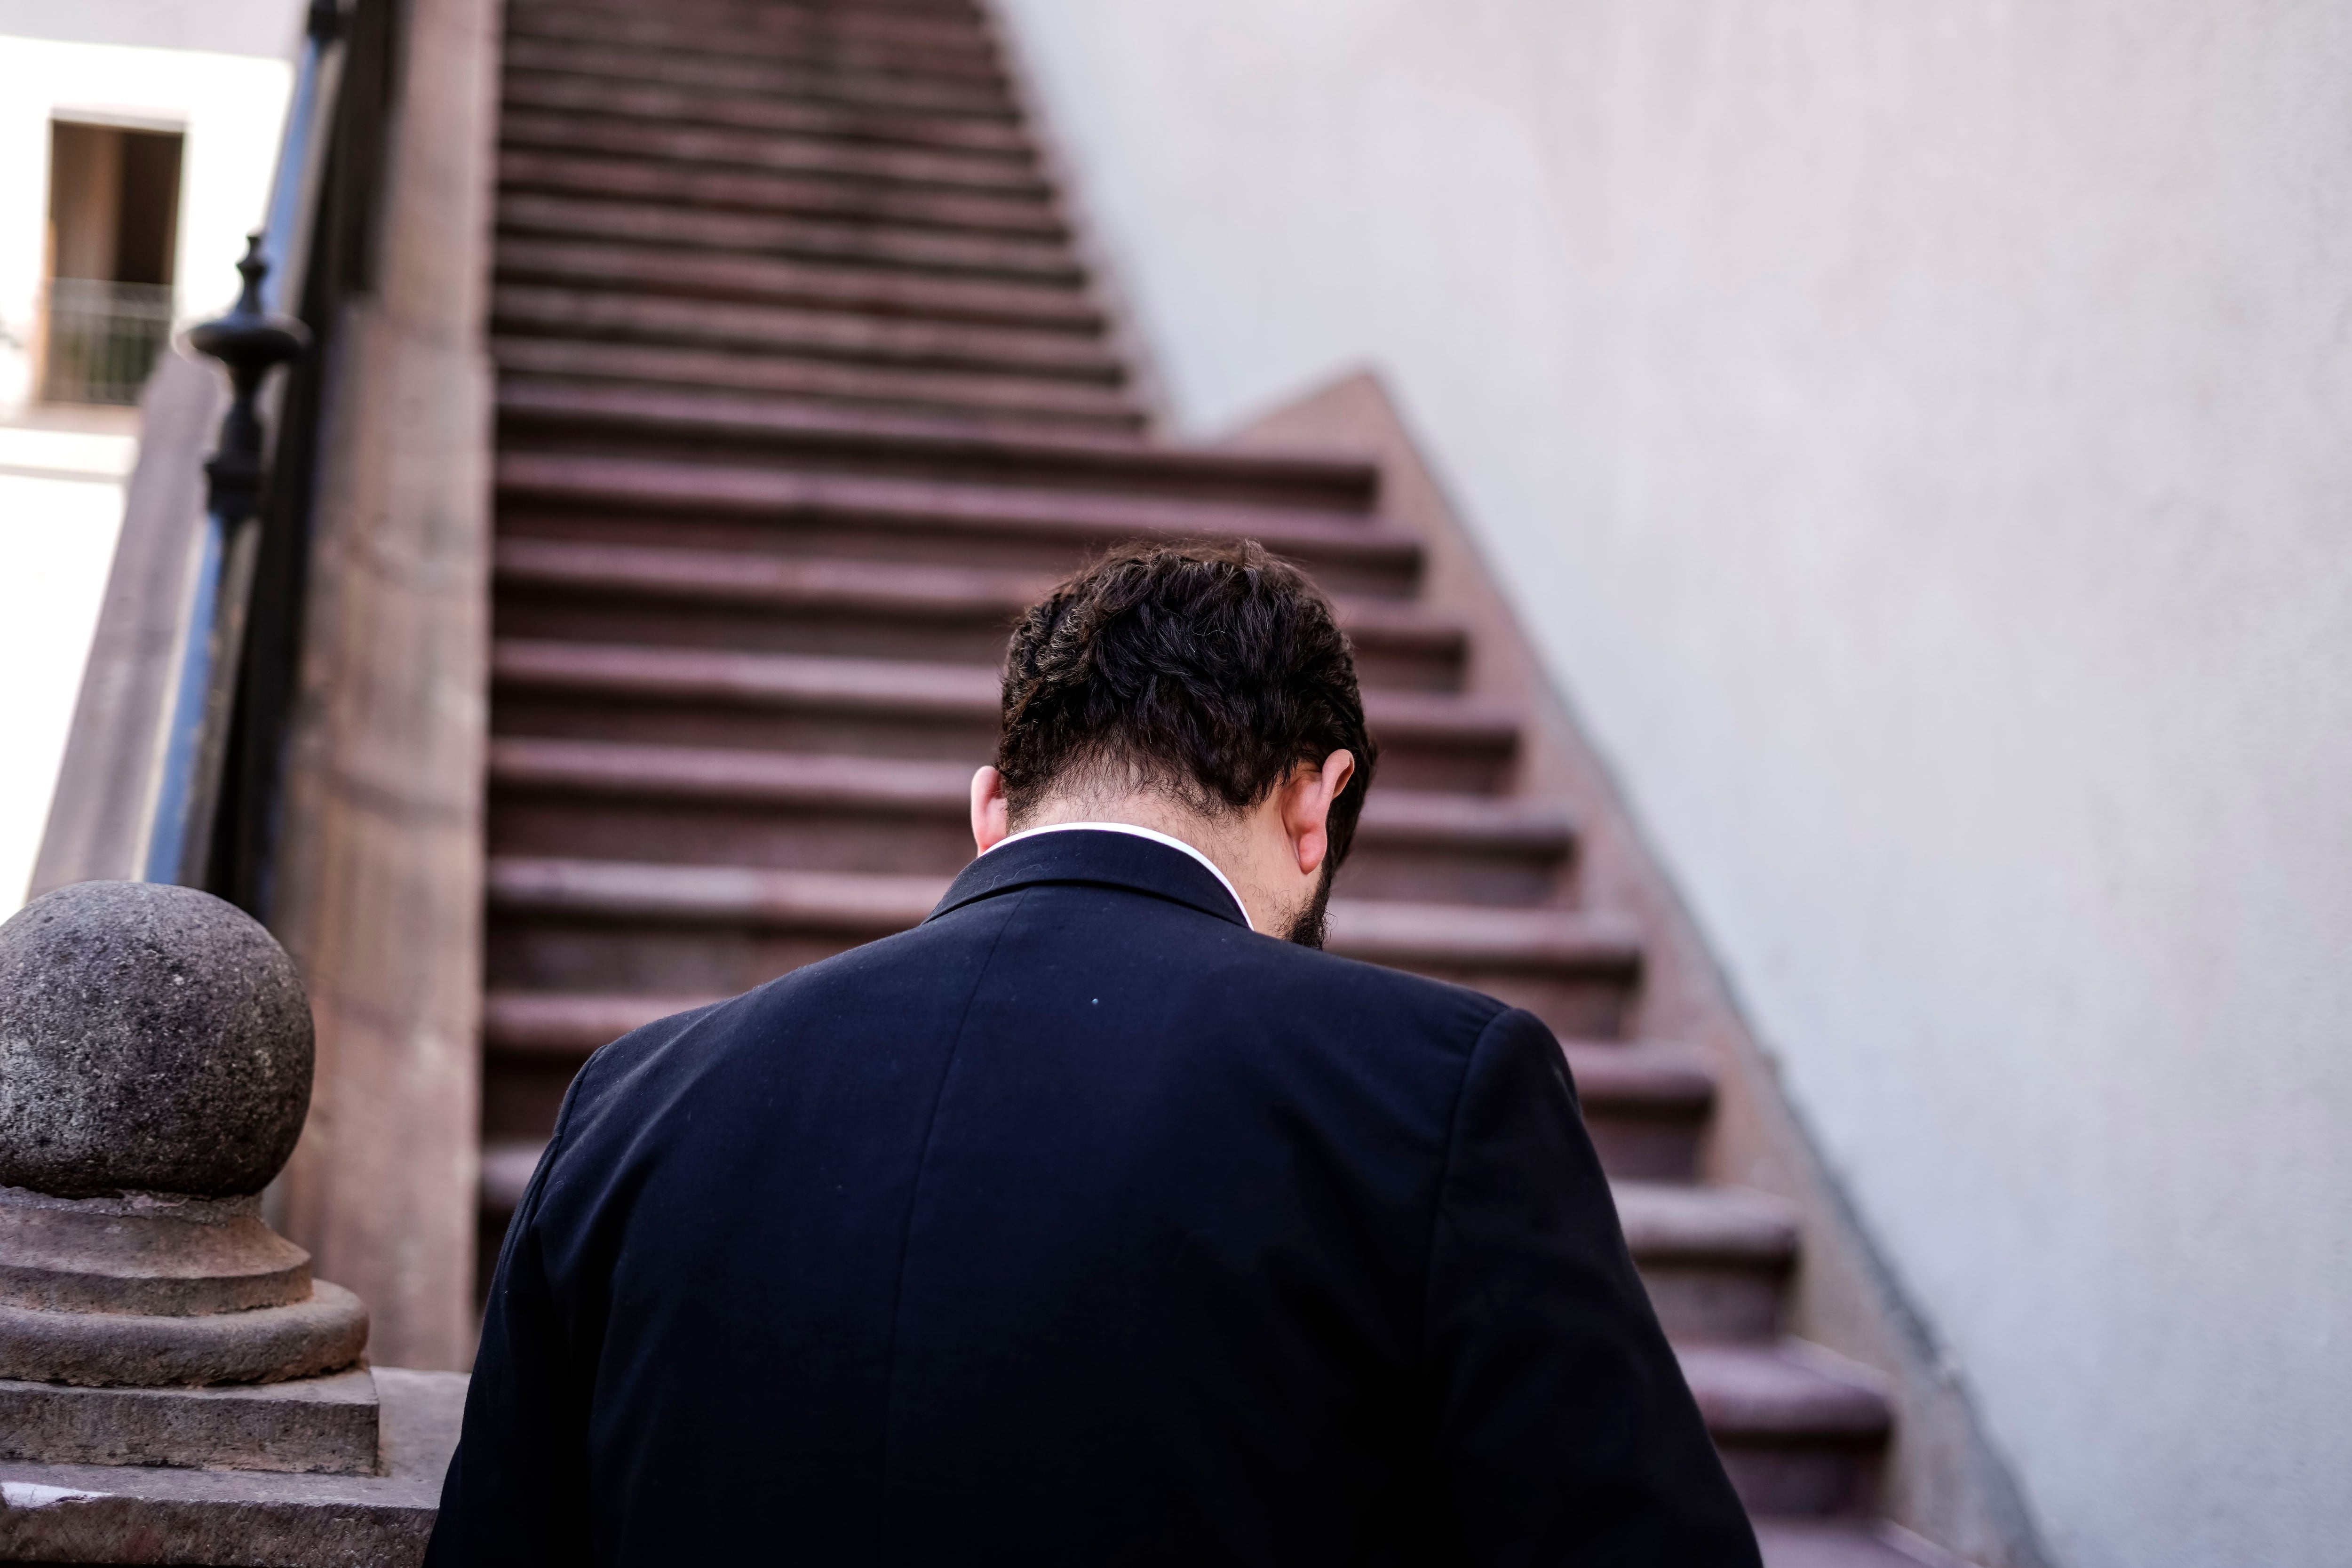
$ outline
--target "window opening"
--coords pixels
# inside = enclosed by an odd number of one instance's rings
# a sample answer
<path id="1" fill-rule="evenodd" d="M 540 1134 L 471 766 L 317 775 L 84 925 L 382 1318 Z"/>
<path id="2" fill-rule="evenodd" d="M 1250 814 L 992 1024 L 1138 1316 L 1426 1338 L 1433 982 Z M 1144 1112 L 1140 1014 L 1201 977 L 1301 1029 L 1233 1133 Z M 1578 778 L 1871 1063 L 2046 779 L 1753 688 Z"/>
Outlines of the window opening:
<path id="1" fill-rule="evenodd" d="M 57 120 L 52 125 L 41 396 L 51 403 L 135 404 L 171 330 L 183 141 L 182 134 Z"/>

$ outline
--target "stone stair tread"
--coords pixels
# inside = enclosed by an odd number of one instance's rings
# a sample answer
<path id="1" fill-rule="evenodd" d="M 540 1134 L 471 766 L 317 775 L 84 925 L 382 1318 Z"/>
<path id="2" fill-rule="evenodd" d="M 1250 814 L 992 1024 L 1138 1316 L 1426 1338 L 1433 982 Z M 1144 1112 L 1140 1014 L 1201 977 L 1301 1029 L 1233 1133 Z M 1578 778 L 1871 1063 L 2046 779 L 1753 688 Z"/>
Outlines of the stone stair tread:
<path id="1" fill-rule="evenodd" d="M 1884 1378 L 1872 1370 L 1803 1341 L 1787 1339 L 1767 1344 L 1709 1343 L 1676 1345 L 1676 1355 L 1711 1432 L 1718 1437 L 1755 1441 L 1874 1440 L 1884 1437 L 1893 1416 Z"/>
<path id="2" fill-rule="evenodd" d="M 855 9 L 804 4 L 793 0 L 665 0 L 663 16 L 693 18 L 703 26 L 735 32 L 814 29 L 830 36 L 891 38 L 959 52 L 987 52 L 986 36 L 975 33 L 968 8 L 866 5 Z M 518 0 L 509 12 L 541 11 L 566 16 L 641 16 L 644 12 L 631 0 Z"/>
<path id="3" fill-rule="evenodd" d="M 1123 370 L 1078 339 L 1045 331 L 872 315 L 849 315 L 783 306 L 748 306 L 707 299 L 656 299 L 590 289 L 553 289 L 503 283 L 491 296 L 491 328 L 507 342 L 530 335 L 567 341 L 618 341 L 749 357 L 799 355 L 910 372 L 950 372 L 970 376 L 1043 376 L 1117 386 Z M 523 372 L 513 355 L 507 355 L 509 372 Z"/>
<path id="4" fill-rule="evenodd" d="M 849 397 L 953 406 L 971 404 L 1002 415 L 1093 419 L 1137 426 L 1142 416 L 1118 387 L 1024 374 L 1009 365 L 994 372 L 923 368 L 785 355 L 779 352 L 755 355 L 717 350 L 564 339 L 499 336 L 491 341 L 492 360 L 502 370 L 624 381 L 728 386 L 745 390 Z"/>
<path id="5" fill-rule="evenodd" d="M 501 285 L 492 292 L 493 330 L 506 340 L 534 332 L 560 339 L 591 339 L 718 348 L 738 357 L 772 353 L 813 355 L 915 369 L 930 368 L 987 374 L 1076 378 L 1112 386 L 1124 374 L 1118 363 L 1084 340 L 1065 334 L 905 318 L 852 316 L 771 305 L 653 297 L 555 287 Z"/>
<path id="6" fill-rule="evenodd" d="M 912 759 L 495 736 L 489 747 L 489 780 L 499 789 L 803 806 L 844 805 L 953 816 L 967 809 L 971 764 Z"/>
<path id="7" fill-rule="evenodd" d="M 1254 538 L 1278 552 L 1301 552 L 1406 568 L 1420 561 L 1419 542 L 1403 532 L 1349 513 L 1098 492 L 1077 492 L 866 475 L 845 475 L 643 458 L 508 451 L 498 458 L 495 481 L 502 497 L 579 504 L 604 510 L 639 505 L 673 517 L 688 510 L 772 518 L 821 517 L 873 527 L 946 528 L 1076 543 L 1122 539 Z"/>
<path id="8" fill-rule="evenodd" d="M 577 40 L 520 37 L 508 40 L 507 64 L 604 78 L 764 94 L 856 107 L 1017 122 L 1019 112 L 1004 89 L 974 84 L 898 79 L 887 73 L 833 71 L 743 55 L 692 54 L 634 49 L 623 45 Z"/>
<path id="9" fill-rule="evenodd" d="M 592 115 L 548 110 L 517 110 L 503 115 L 500 123 L 500 145 L 546 147 L 677 163 L 744 167 L 780 173 L 825 175 L 875 183 L 930 186 L 1045 200 L 1050 189 L 1034 171 L 994 157 L 847 142 L 782 131 L 759 131 L 707 125 L 610 120 Z"/>
<path id="10" fill-rule="evenodd" d="M 686 251 L 653 247 L 500 236 L 495 249 L 499 280 L 579 284 L 665 294 L 829 308 L 865 313 L 1092 332 L 1103 325 L 1100 310 L 1076 289 L 1006 280 L 948 277 L 770 258 Z"/>
<path id="11" fill-rule="evenodd" d="M 506 72 L 507 100 L 540 110 L 603 115 L 620 120 L 710 125 L 740 130 L 782 132 L 851 143 L 999 157 L 1013 165 L 1034 167 L 1034 154 L 1013 124 L 986 119 L 940 116 L 791 98 L 718 87 L 691 88 L 520 67 Z"/>
<path id="12" fill-rule="evenodd" d="M 1569 1039 L 1562 1044 L 1580 1100 L 1589 1107 L 1614 1110 L 1644 1110 L 1662 1114 L 1700 1115 L 1712 1104 L 1716 1090 L 1715 1075 L 1705 1056 L 1690 1047 L 1665 1042 L 1586 1042 Z"/>
<path id="13" fill-rule="evenodd" d="M 1574 819 L 1564 807 L 1547 800 L 1384 787 L 1368 795 L 1358 826 L 1359 838 L 1372 842 L 1496 846 L 1557 854 L 1569 851 L 1576 838 Z"/>
<path id="14" fill-rule="evenodd" d="M 767 94 L 598 78 L 520 67 L 506 71 L 505 101 L 541 110 L 604 114 L 615 117 L 708 123 L 742 129 L 784 131 L 843 140 L 995 154 L 1034 168 L 1034 153 L 1015 125 L 983 119 L 928 117 L 781 98 Z"/>
<path id="15" fill-rule="evenodd" d="M 504 10 L 510 36 L 566 36 L 566 29 L 593 30 L 643 44 L 654 34 L 678 34 L 698 49 L 757 55 L 777 46 L 794 47 L 810 42 L 858 48 L 885 44 L 903 51 L 994 66 L 990 37 L 969 25 L 969 19 L 887 11 L 865 6 L 814 8 L 779 0 L 717 4 L 710 0 L 669 0 L 652 13 L 640 6 L 579 3 L 575 0 L 516 0 Z M 631 29 L 646 29 L 649 37 L 630 37 Z"/>
<path id="16" fill-rule="evenodd" d="M 504 992 L 493 991 L 485 997 L 483 1029 L 485 1042 L 490 1048 L 530 1053 L 583 1054 L 657 1019 L 723 1000 L 719 995 L 652 995 L 648 994 Z"/>
<path id="17" fill-rule="evenodd" d="M 571 914 L 614 919 L 757 924 L 782 928 L 880 933 L 906 929 L 929 915 L 947 889 L 949 879 L 935 876 L 782 870 L 729 866 L 679 865 L 538 857 L 491 856 L 486 884 L 490 906 L 499 913 Z"/>
<path id="18" fill-rule="evenodd" d="M 1908 1532 L 1885 1524 L 1768 1517 L 1755 1521 L 1765 1568 L 1970 1568 L 1964 1561 Z"/>
<path id="19" fill-rule="evenodd" d="M 946 464 L 1013 465 L 1140 485 L 1296 486 L 1328 506 L 1369 504 L 1377 485 L 1377 470 L 1365 461 L 1307 454 L 1289 455 L 1146 444 L 1133 438 L 1085 432 L 974 428 L 967 424 L 886 412 L 716 394 L 589 386 L 510 375 L 503 378 L 497 395 L 500 417 L 509 423 L 565 421 L 596 428 L 664 437 L 752 441 L 772 451 L 786 445 L 844 448 L 880 460 Z"/>
<path id="20" fill-rule="evenodd" d="M 612 597 L 778 608 L 856 609 L 890 616 L 1012 619 L 1050 588 L 1058 576 L 1051 572 L 829 557 L 800 558 L 744 552 L 510 537 L 495 545 L 494 570 L 500 586 L 585 593 Z M 1341 597 L 1333 605 L 1340 624 L 1358 646 L 1457 651 L 1467 637 L 1461 622 L 1411 603 Z"/>
<path id="21" fill-rule="evenodd" d="M 767 927 L 861 932 L 894 931 L 920 922 L 943 895 L 951 879 L 938 876 L 783 870 L 730 866 L 663 864 L 533 856 L 492 856 L 486 880 L 491 909 L 506 918 L 526 913 L 613 920 L 753 924 Z M 1335 900 L 1331 906 L 1331 952 L 1375 962 L 1619 972 L 1639 964 L 1640 935 L 1634 923 L 1612 913 Z"/>
<path id="22" fill-rule="evenodd" d="M 581 643 L 501 637 L 492 647 L 492 679 L 502 687 L 820 710 L 852 702 L 866 710 L 991 721 L 1000 713 L 1000 676 L 992 666 L 798 654 L 752 653 L 728 649 Z M 1377 737 L 1391 742 L 1406 738 L 1465 745 L 1508 746 L 1517 739 L 1517 719 L 1508 707 L 1475 697 L 1375 689 L 1363 693 L 1365 713 Z"/>
<path id="23" fill-rule="evenodd" d="M 985 666 L 740 652 L 720 649 L 653 647 L 503 638 L 493 644 L 492 679 L 499 686 L 676 700 L 718 700 L 757 705 L 824 708 L 848 704 L 897 713 L 965 718 L 993 718 L 999 708 L 998 675 Z"/>
<path id="24" fill-rule="evenodd" d="M 588 7 L 518 5 L 508 9 L 509 37 L 581 42 L 659 51 L 667 55 L 737 58 L 749 55 L 818 69 L 845 68 L 888 75 L 900 79 L 936 79 L 953 83 L 1001 88 L 1003 73 L 980 39 L 966 39 L 957 47 L 944 34 L 927 38 L 898 32 L 819 30 L 789 12 L 744 12 L 744 23 L 720 29 L 697 19 Z"/>
<path id="25" fill-rule="evenodd" d="M 888 561 L 786 557 L 749 552 L 511 537 L 495 546 L 494 570 L 500 585 L 573 589 L 616 596 L 641 596 L 783 608 L 824 605 L 906 616 L 1013 616 L 1039 596 L 1056 579 L 1053 573 Z"/>
<path id="26" fill-rule="evenodd" d="M 979 237 L 1005 237 L 1057 243 L 1068 241 L 1068 227 L 1055 206 L 1031 199 L 913 188 L 862 187 L 823 177 L 729 169 L 703 169 L 655 161 L 573 154 L 559 149 L 506 147 L 497 155 L 501 197 L 526 191 L 656 204 L 679 214 L 726 212 L 798 216 Z"/>
<path id="27" fill-rule="evenodd" d="M 1522 970 L 1601 971 L 1629 975 L 1641 964 L 1642 935 L 1637 922 L 1615 911 L 1538 909 L 1334 899 L 1329 910 L 1328 950 L 1350 958 L 1408 968 L 1421 965 Z"/>
<path id="28" fill-rule="evenodd" d="M 1800 1237 L 1794 1206 L 1764 1194 L 1729 1186 L 1621 1181 L 1612 1184 L 1619 1215 L 1629 1246 L 1638 1260 L 1654 1260 L 1786 1263 L 1794 1258 Z"/>
<path id="29" fill-rule="evenodd" d="M 481 1150 L 479 1181 L 482 1208 L 495 1214 L 510 1214 L 519 1205 L 547 1144 L 544 1139 L 486 1138 Z"/>
<path id="30" fill-rule="evenodd" d="M 489 776 L 499 789 L 704 801 L 895 810 L 961 820 L 967 810 L 971 763 L 911 759 L 504 736 L 490 742 Z M 1573 826 L 1566 813 L 1549 802 L 1382 788 L 1369 798 L 1358 829 L 1359 841 L 1507 847 L 1542 854 L 1564 853 L 1573 843 Z M 1590 1047 L 1604 1059 L 1593 1071 L 1603 1084 L 1622 1084 L 1627 1093 L 1647 1084 L 1652 1097 L 1670 1093 L 1695 1069 L 1676 1060 L 1658 1063 L 1639 1055 L 1621 1068 L 1605 1054 L 1633 1052 L 1633 1047 Z"/>
<path id="31" fill-rule="evenodd" d="M 677 248 L 786 257 L 941 272 L 1028 279 L 1071 288 L 1086 281 L 1068 245 L 1057 239 L 963 232 L 930 226 L 849 220 L 825 216 L 699 209 L 618 195 L 515 192 L 501 200 L 498 223 L 502 233 L 609 241 Z"/>

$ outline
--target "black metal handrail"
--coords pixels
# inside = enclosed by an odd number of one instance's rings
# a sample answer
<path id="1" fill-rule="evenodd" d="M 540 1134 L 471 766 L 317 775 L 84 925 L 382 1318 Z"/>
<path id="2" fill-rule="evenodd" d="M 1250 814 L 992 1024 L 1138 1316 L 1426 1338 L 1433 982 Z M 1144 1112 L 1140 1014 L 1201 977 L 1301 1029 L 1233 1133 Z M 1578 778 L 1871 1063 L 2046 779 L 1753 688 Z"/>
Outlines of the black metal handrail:
<path id="1" fill-rule="evenodd" d="M 262 234 L 256 233 L 238 266 L 245 286 L 229 315 L 196 326 L 188 336 L 192 346 L 228 367 L 233 392 L 215 454 L 206 463 L 207 505 L 175 686 L 167 721 L 163 763 L 145 867 L 146 879 L 204 886 L 209 879 L 215 822 L 258 553 L 266 443 L 259 396 L 268 372 L 300 356 L 310 346 L 309 331 L 296 320 L 268 313 L 262 305 Z"/>
<path id="2" fill-rule="evenodd" d="M 244 286 L 230 313 L 190 331 L 188 346 L 224 363 L 233 395 L 205 473 L 206 500 L 163 728 L 142 865 L 146 879 L 205 887 L 254 906 L 263 882 L 256 851 L 266 831 L 293 676 L 318 402 L 315 364 L 302 366 L 295 384 L 271 372 L 302 360 L 331 323 L 355 249 L 349 230 L 365 228 L 369 191 L 332 189 L 336 169 L 372 164 L 370 152 L 352 143 L 382 139 L 381 121 L 346 90 L 359 64 L 362 85 L 385 69 L 382 0 L 312 0 L 264 224 L 237 264 Z M 368 60 L 353 61 L 354 45 L 375 44 Z"/>

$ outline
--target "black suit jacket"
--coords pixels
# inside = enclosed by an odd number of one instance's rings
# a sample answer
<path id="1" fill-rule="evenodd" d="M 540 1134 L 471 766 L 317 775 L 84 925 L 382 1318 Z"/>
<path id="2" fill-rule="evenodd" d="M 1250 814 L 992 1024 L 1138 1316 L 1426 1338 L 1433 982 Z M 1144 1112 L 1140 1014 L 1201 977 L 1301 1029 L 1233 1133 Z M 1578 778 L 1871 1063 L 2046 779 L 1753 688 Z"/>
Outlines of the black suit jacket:
<path id="1" fill-rule="evenodd" d="M 1755 1565 L 1755 1543 L 1632 1266 L 1557 1044 L 1542 1023 L 1482 994 L 1255 935 L 1213 876 L 1181 852 L 1127 835 L 1070 830 L 1012 843 L 973 862 L 923 925 L 618 1039 L 582 1071 L 507 1237 L 429 1562 L 441 1564 L 667 1563 L 1177 1565 L 1370 1563 Z"/>

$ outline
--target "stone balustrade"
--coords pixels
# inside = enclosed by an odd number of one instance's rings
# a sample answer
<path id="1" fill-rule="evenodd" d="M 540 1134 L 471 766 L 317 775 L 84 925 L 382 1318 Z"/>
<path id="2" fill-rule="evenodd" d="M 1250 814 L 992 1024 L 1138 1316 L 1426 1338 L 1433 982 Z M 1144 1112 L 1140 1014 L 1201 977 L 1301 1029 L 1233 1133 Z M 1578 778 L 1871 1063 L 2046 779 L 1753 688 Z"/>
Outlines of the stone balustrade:
<path id="1" fill-rule="evenodd" d="M 312 1016 L 294 964 L 265 929 L 233 906 L 191 888 L 133 882 L 83 882 L 43 896 L 0 927 L 0 1560 L 294 1564 L 412 1563 L 421 1554 L 463 1399 L 463 1376 L 369 1367 L 367 1310 L 352 1292 L 311 1276 L 309 1255 L 265 1223 L 260 1194 L 290 1156 L 308 1112 L 313 1067 Z"/>

